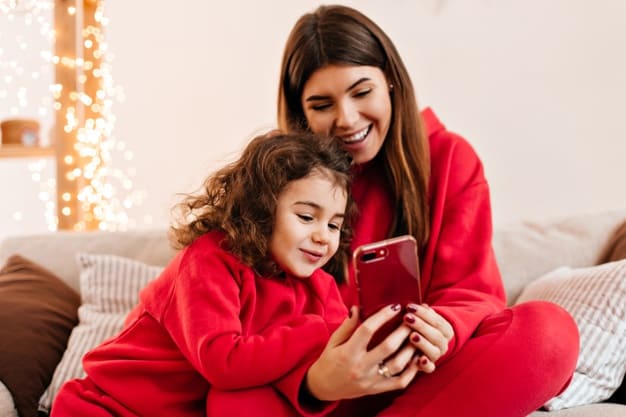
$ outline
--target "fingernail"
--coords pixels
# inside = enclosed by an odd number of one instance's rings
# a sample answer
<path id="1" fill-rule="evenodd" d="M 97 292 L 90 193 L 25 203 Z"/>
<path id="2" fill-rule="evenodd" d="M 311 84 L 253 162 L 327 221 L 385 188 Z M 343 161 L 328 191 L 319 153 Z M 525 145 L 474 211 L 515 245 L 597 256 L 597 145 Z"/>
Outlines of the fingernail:
<path id="1" fill-rule="evenodd" d="M 395 311 L 399 311 L 401 309 L 401 305 L 399 304 L 394 304 L 390 306 L 391 310 Z"/>
<path id="2" fill-rule="evenodd" d="M 416 333 L 414 333 L 411 337 L 411 341 L 415 343 L 418 343 L 421 339 L 420 335 Z"/>
<path id="3" fill-rule="evenodd" d="M 416 304 L 408 304 L 407 306 L 407 310 L 412 313 L 417 313 L 418 307 Z"/>
<path id="4" fill-rule="evenodd" d="M 420 360 L 420 364 L 422 365 L 426 365 L 428 362 L 428 358 L 426 357 L 422 357 Z"/>
<path id="5" fill-rule="evenodd" d="M 415 323 L 416 320 L 414 316 L 410 314 L 406 314 L 404 317 L 404 320 L 408 323 Z"/>
<path id="6" fill-rule="evenodd" d="M 354 306 L 353 306 L 349 309 L 349 313 L 348 317 L 351 318 L 352 318 L 354 309 Z"/>

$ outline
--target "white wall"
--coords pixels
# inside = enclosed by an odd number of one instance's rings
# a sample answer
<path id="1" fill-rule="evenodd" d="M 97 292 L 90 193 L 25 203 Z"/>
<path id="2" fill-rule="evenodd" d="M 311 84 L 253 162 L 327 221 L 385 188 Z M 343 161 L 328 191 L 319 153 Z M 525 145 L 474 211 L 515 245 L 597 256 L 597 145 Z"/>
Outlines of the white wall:
<path id="1" fill-rule="evenodd" d="M 626 126 L 624 122 L 626 87 L 626 3 L 621 0 L 526 0 L 393 0 L 357 0 L 343 2 L 360 8 L 381 25 L 396 43 L 413 77 L 420 104 L 432 106 L 448 128 L 465 136 L 481 154 L 492 189 L 494 219 L 497 225 L 525 218 L 538 218 L 626 207 L 624 184 L 626 177 Z M 298 16 L 321 2 L 283 0 L 210 2 L 202 0 L 179 2 L 135 0 L 107 2 L 109 46 L 115 55 L 113 77 L 126 91 L 126 101 L 115 105 L 117 135 L 134 151 L 135 187 L 148 192 L 144 204 L 130 213 L 139 223 L 149 213 L 157 226 L 166 225 L 175 193 L 193 191 L 210 171 L 233 158 L 253 133 L 274 126 L 277 79 L 282 48 L 288 32 Z M 0 225 L 14 220 L 0 218 Z"/>

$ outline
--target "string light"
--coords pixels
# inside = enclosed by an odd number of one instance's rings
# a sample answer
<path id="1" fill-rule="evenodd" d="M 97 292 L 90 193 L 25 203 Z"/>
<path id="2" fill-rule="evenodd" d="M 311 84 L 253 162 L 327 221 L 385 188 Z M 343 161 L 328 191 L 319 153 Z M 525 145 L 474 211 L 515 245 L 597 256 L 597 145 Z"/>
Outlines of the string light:
<path id="1" fill-rule="evenodd" d="M 43 173 L 48 169 L 49 165 L 45 159 L 40 159 L 36 161 L 28 164 L 28 168 L 31 173 L 32 180 L 39 185 L 39 200 L 44 204 L 44 217 L 49 231 L 54 231 L 57 229 L 58 221 L 56 214 L 56 206 L 54 202 L 54 197 L 56 193 L 56 180 L 53 178 L 44 179 Z"/>
<path id="2" fill-rule="evenodd" d="M 125 143 L 114 136 L 113 132 L 116 119 L 113 112 L 113 103 L 124 100 L 123 89 L 114 83 L 112 75 L 112 58 L 104 34 L 108 21 L 104 13 L 104 0 L 97 1 L 92 15 L 83 21 L 95 21 L 96 25 L 86 25 L 81 33 L 82 56 L 58 56 L 51 52 L 55 34 L 50 23 L 54 0 L 0 0 L 0 12 L 12 21 L 22 15 L 27 25 L 37 22 L 40 34 L 48 41 L 49 49 L 39 52 L 48 72 L 50 66 L 61 66 L 76 70 L 79 91 L 73 91 L 71 87 L 51 82 L 48 89 L 49 93 L 41 102 L 38 115 L 52 117 L 47 109 L 52 108 L 63 115 L 63 131 L 76 137 L 73 149 L 78 160 L 71 154 L 63 155 L 58 162 L 66 166 L 64 178 L 81 185 L 75 193 L 65 191 L 61 197 L 63 202 L 60 212 L 61 216 L 74 216 L 79 210 L 83 215 L 73 226 L 73 230 L 84 230 L 94 224 L 101 230 L 127 230 L 136 226 L 136 222 L 128 216 L 127 211 L 143 202 L 146 192 L 133 189 L 134 170 L 112 169 L 114 157 L 120 153 L 125 161 L 133 161 L 133 152 L 127 149 Z M 3 50 L 0 49 L 0 73 L 5 74 L 3 82 L 7 85 L 18 83 L 19 87 L 16 97 L 17 105 L 11 108 L 11 112 L 16 114 L 23 108 L 29 105 L 27 85 L 20 77 L 29 74 L 30 81 L 42 79 L 41 72 L 28 72 L 16 61 L 3 61 Z M 39 197 L 45 206 L 45 216 L 50 230 L 55 230 L 59 222 L 55 214 L 55 205 L 52 196 L 56 195 L 56 189 L 40 189 Z M 44 188 L 57 185 L 55 180 L 42 181 L 41 166 L 32 165 L 32 178 Z M 29 52 L 29 44 L 18 35 L 15 40 L 22 51 Z M 85 9 L 69 6 L 65 12 L 72 17 Z M 94 92 L 85 86 L 95 79 L 97 87 Z M 7 98 L 7 92 L 0 84 L 0 98 Z M 149 225 L 152 221 L 152 216 L 145 214 L 143 222 Z"/>

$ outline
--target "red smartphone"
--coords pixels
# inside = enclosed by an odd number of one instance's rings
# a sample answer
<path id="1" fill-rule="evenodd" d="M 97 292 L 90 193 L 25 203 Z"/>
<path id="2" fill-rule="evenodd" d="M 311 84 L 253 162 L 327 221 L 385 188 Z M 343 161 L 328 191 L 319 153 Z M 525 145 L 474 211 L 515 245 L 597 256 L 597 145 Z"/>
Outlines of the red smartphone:
<path id="1" fill-rule="evenodd" d="M 353 255 L 353 262 L 360 307 L 360 319 L 364 320 L 384 306 L 398 303 L 404 307 L 409 303 L 421 303 L 421 294 L 418 253 L 416 240 L 410 234 L 363 245 L 357 248 Z M 375 346 L 402 323 L 403 314 L 398 312 L 398 315 L 381 327 L 371 339 L 368 349 Z"/>

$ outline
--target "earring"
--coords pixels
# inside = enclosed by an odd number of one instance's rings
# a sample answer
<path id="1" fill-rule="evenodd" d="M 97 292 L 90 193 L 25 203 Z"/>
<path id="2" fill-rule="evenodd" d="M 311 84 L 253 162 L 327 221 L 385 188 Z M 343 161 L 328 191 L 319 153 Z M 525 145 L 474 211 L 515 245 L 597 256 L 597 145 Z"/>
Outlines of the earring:
<path id="1" fill-rule="evenodd" d="M 390 83 L 389 86 L 389 90 L 390 92 L 393 91 L 394 85 Z"/>

